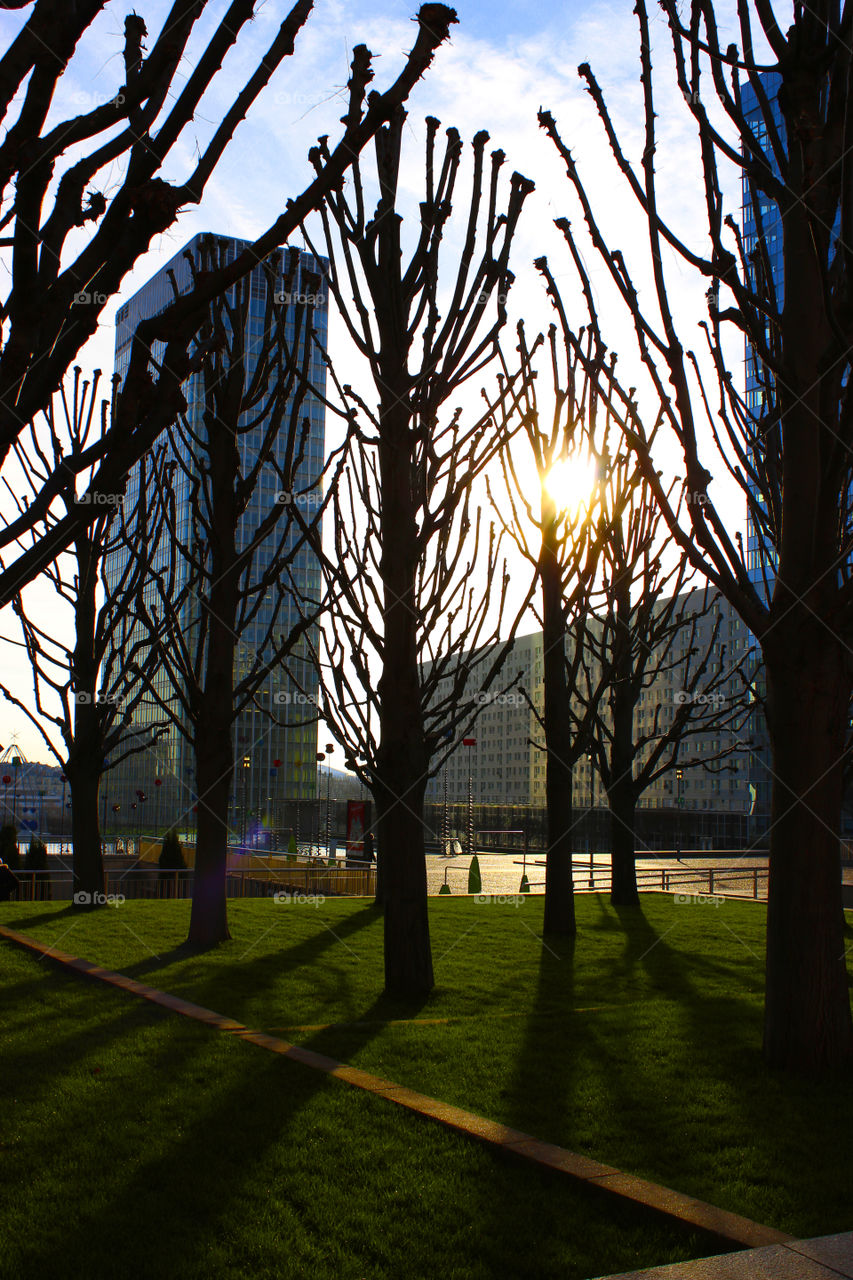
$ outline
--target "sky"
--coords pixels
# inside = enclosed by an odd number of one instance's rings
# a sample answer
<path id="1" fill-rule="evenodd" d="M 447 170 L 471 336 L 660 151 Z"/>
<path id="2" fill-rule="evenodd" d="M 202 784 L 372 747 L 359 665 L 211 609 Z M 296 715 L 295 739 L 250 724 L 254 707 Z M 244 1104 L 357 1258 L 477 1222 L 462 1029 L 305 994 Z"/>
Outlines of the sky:
<path id="1" fill-rule="evenodd" d="M 581 218 L 561 161 L 537 124 L 537 108 L 549 108 L 589 187 L 604 232 L 634 265 L 642 298 L 650 284 L 643 230 L 625 185 L 610 158 L 602 128 L 576 73 L 577 64 L 588 61 L 602 86 L 627 156 L 637 162 L 643 150 L 638 27 L 631 0 L 601 4 L 470 0 L 457 5 L 458 26 L 410 97 L 400 186 L 408 234 L 423 183 L 424 116 L 433 114 L 468 140 L 483 127 L 507 156 L 505 171 L 518 170 L 535 182 L 514 244 L 510 326 L 521 316 L 533 334 L 552 319 L 532 259 L 544 253 L 568 299 L 577 297 L 571 261 L 553 219 L 567 215 L 576 226 Z M 392 0 L 369 0 L 356 4 L 318 0 L 296 46 L 237 131 L 199 206 L 187 208 L 123 281 L 122 289 L 103 312 L 99 332 L 78 357 L 82 368 L 112 372 L 115 311 L 197 232 L 205 230 L 252 238 L 265 229 L 312 176 L 306 152 L 319 135 L 338 136 L 352 47 L 363 42 L 375 53 L 376 87 L 382 88 L 397 75 L 416 32 L 411 18 L 417 6 Z M 668 33 L 658 6 L 650 2 L 659 138 L 656 161 L 665 212 L 677 231 L 705 250 L 704 209 L 694 123 L 675 85 Z M 53 119 L 61 120 L 114 96 L 122 81 L 123 21 L 131 6 L 110 1 L 84 38 L 65 72 Z M 231 53 L 190 128 L 182 134 L 161 175 L 178 182 L 191 171 L 197 152 L 272 37 L 287 8 L 276 0 L 265 1 Z M 617 350 L 626 376 L 636 358 L 631 329 L 590 249 L 586 257 L 609 345 Z M 707 315 L 704 282 L 677 266 L 670 275 L 675 310 L 686 342 L 699 342 L 698 321 Z M 22 714 L 5 705 L 0 715 L 0 746 L 7 747 L 14 732 L 27 758 L 48 759 L 46 748 Z M 345 379 L 359 385 L 358 362 L 333 314 L 330 321 L 330 351 Z M 712 490 L 735 527 L 744 528 L 743 498 L 710 459 L 717 487 Z M 21 650 L 0 641 L 2 671 L 18 692 L 32 682 Z M 185 76 L 214 23 L 226 10 L 225 0 L 211 0 L 179 73 Z M 169 8 L 165 0 L 136 0 L 152 43 Z M 0 14 L 0 47 L 5 47 L 28 13 Z M 740 197 L 734 173 L 722 174 L 730 211 L 737 213 Z M 0 637 L 19 635 L 9 609 L 0 620 Z M 30 595 L 38 608 L 53 608 L 38 587 Z M 446 237 L 449 261 L 459 241 L 457 229 Z M 678 471 L 676 454 L 670 447 L 661 465 Z M 723 23 L 723 44 L 736 33 Z M 731 10 L 727 0 L 716 7 L 724 17 Z M 107 174 L 106 194 L 118 175 Z M 68 245 L 79 252 L 82 235 Z M 735 349 L 731 367 L 742 369 Z"/>

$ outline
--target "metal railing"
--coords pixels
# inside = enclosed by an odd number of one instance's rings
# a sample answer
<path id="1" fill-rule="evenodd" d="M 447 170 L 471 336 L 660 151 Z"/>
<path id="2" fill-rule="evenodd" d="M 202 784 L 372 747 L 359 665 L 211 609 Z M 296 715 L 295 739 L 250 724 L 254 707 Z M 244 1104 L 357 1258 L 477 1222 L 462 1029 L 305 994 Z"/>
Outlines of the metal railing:
<path id="1" fill-rule="evenodd" d="M 229 869 L 226 874 L 226 893 L 229 898 L 266 897 L 278 893 L 319 896 L 375 896 L 376 872 L 374 867 L 362 869 L 320 866 L 293 866 L 280 869 Z M 163 871 L 157 869 L 135 868 L 121 871 L 105 871 L 103 896 L 108 905 L 131 899 L 188 899 L 192 897 L 193 870 Z M 14 871 L 19 886 L 15 901 L 71 901 L 73 896 L 73 874 L 70 870 Z"/>

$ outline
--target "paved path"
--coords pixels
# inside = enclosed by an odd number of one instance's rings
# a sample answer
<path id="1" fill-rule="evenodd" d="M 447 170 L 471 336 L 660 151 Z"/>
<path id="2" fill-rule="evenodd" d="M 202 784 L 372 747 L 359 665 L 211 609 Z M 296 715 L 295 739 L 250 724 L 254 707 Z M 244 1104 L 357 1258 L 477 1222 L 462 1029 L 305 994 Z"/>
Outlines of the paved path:
<path id="1" fill-rule="evenodd" d="M 710 892 L 709 868 L 727 867 L 724 873 L 714 875 L 712 892 L 752 898 L 756 889 L 759 900 L 767 900 L 767 859 L 748 855 L 737 859 L 723 859 L 710 852 L 707 857 L 684 859 L 637 859 L 639 887 L 661 891 L 697 894 Z M 505 895 L 519 893 L 522 872 L 522 856 L 519 852 L 510 854 L 478 853 L 483 893 Z M 428 892 L 436 895 L 443 883 L 447 883 L 452 893 L 466 893 L 471 859 L 465 854 L 447 858 L 437 855 L 427 855 Z M 594 854 L 591 877 L 589 855 L 576 855 L 573 864 L 573 875 L 576 891 L 582 892 L 591 888 L 609 892 L 611 871 L 610 854 Z M 545 873 L 542 854 L 538 852 L 527 859 L 527 873 L 533 894 L 543 894 Z"/>
<path id="2" fill-rule="evenodd" d="M 853 1280 L 853 1232 L 803 1241 L 797 1241 L 741 1252 L 600 1278 L 598 1280 L 841 1280 Z"/>

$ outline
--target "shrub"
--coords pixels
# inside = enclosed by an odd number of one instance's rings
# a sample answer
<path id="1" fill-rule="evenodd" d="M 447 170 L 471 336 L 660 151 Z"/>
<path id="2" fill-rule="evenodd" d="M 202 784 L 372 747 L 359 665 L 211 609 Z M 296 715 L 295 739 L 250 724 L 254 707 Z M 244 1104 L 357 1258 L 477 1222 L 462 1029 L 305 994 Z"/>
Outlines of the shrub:
<path id="1" fill-rule="evenodd" d="M 6 823 L 0 830 L 0 860 L 5 861 L 11 870 L 15 871 L 20 869 L 20 860 L 17 839 L 17 830 L 14 824 Z"/>
<path id="2" fill-rule="evenodd" d="M 166 833 L 163 842 L 159 862 L 160 869 L 172 871 L 187 869 L 181 842 L 176 831 L 171 830 Z"/>
<path id="3" fill-rule="evenodd" d="M 40 838 L 32 838 L 26 850 L 24 857 L 23 870 L 40 872 L 49 870 L 47 847 Z"/>

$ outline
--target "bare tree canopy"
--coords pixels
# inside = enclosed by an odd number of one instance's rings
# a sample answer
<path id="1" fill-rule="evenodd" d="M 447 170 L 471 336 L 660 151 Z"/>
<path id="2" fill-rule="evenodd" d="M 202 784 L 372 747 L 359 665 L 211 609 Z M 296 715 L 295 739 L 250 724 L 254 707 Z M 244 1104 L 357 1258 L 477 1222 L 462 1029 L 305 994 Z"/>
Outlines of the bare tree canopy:
<path id="1" fill-rule="evenodd" d="M 179 92 L 172 91 L 177 65 L 206 0 L 176 0 L 147 57 L 142 48 L 147 31 L 143 19 L 132 13 L 125 23 L 124 76 L 113 100 L 44 130 L 64 69 L 103 5 L 96 0 L 74 6 L 38 0 L 33 13 L 0 62 L 0 102 L 5 120 L 16 94 L 29 76 L 20 110 L 0 145 L 0 230 L 10 229 L 2 243 L 11 251 L 11 286 L 0 307 L 0 466 L 21 430 L 43 409 L 85 341 L 94 333 L 102 308 L 156 234 L 172 225 L 182 207 L 201 200 L 206 182 L 238 124 L 282 60 L 294 51 L 295 38 L 311 11 L 311 0 L 300 0 L 282 22 L 272 44 L 222 117 L 193 171 L 179 185 L 166 182 L 158 173 L 257 4 L 252 0 L 234 0 Z M 98 462 L 92 494 L 119 492 L 130 469 L 184 407 L 181 386 L 192 369 L 188 349 L 210 301 L 285 241 L 335 187 L 371 137 L 400 107 L 456 21 L 455 11 L 439 4 L 424 4 L 419 12 L 417 37 L 399 76 L 385 92 L 367 92 L 373 76 L 372 55 L 363 44 L 354 49 L 343 130 L 333 150 L 324 142 L 312 153 L 317 177 L 287 203 L 286 211 L 234 262 L 210 274 L 158 316 L 142 323 L 135 336 L 128 373 L 108 433 L 92 444 L 82 466 Z M 67 546 L 86 519 L 82 507 L 53 524 L 49 536 L 0 571 L 0 604 L 7 602 Z M 58 473 L 46 482 L 26 513 L 0 533 L 0 548 L 12 545 L 32 520 L 43 518 L 65 481 Z M 96 187 L 103 169 L 120 161 L 125 176 L 109 200 Z M 62 262 L 71 229 L 92 227 L 90 239 L 73 260 Z M 90 144 L 87 155 L 70 163 L 66 151 Z M 164 343 L 163 356 L 152 369 L 153 344 Z M 68 165 L 53 188 L 60 160 Z"/>
<path id="2" fill-rule="evenodd" d="M 726 595 L 761 643 L 765 663 L 773 780 L 764 1046 L 769 1062 L 789 1068 L 826 1069 L 851 1060 L 853 1024 L 843 947 L 839 834 L 848 719 L 853 681 L 853 597 L 851 501 L 853 490 L 853 310 L 853 170 L 849 150 L 853 113 L 849 88 L 853 9 L 833 2 L 794 7 L 792 26 L 784 33 L 769 2 L 738 5 L 741 46 L 722 47 L 713 4 L 694 0 L 686 17 L 675 0 L 661 0 L 673 52 L 673 75 L 697 129 L 706 218 L 698 244 L 689 244 L 674 231 L 655 169 L 659 140 L 650 23 L 645 0 L 637 0 L 645 134 L 641 162 L 633 166 L 620 142 L 600 86 L 588 64 L 578 69 L 601 117 L 610 150 L 646 223 L 652 288 L 638 289 L 639 268 L 608 243 L 578 168 L 549 111 L 539 119 L 561 156 L 582 212 L 586 234 L 559 220 L 583 286 L 592 329 L 604 345 L 583 253 L 590 239 L 631 319 L 663 427 L 670 430 L 684 454 L 686 504 L 674 501 L 659 470 L 661 453 L 631 391 L 615 393 L 626 438 L 672 533 L 688 560 Z M 707 286 L 708 314 L 698 355 L 680 329 L 673 298 L 687 267 Z M 752 560 L 708 490 L 714 473 L 724 467 L 742 489 L 755 536 Z M 748 371 L 758 386 L 746 396 L 727 357 L 731 333 L 746 343 Z M 743 185 L 743 225 L 726 209 L 724 171 Z M 764 63 L 756 53 L 756 34 L 771 52 Z M 782 270 L 773 266 L 779 238 Z"/>

